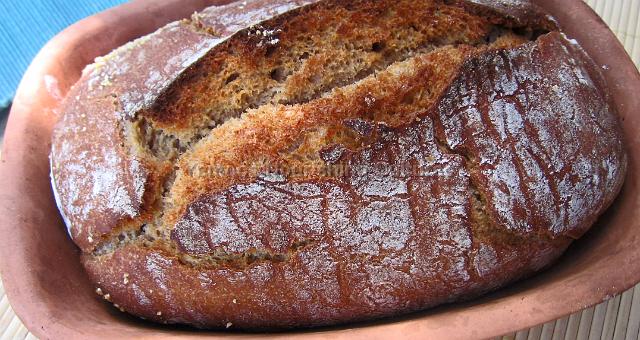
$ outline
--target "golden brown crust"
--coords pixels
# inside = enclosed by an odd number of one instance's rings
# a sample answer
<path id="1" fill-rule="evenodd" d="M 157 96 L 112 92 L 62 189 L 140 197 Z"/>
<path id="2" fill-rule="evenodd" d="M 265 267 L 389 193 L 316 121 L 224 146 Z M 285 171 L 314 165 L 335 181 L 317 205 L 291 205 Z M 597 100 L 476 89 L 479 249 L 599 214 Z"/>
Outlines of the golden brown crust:
<path id="1" fill-rule="evenodd" d="M 205 193 L 221 190 L 234 183 L 251 180 L 264 171 L 262 165 L 267 165 L 271 168 L 289 172 L 295 177 L 321 175 L 322 163 L 310 161 L 307 150 L 296 152 L 304 148 L 305 144 L 298 145 L 301 139 L 318 130 L 326 131 L 321 141 L 315 140 L 315 144 L 326 145 L 332 143 L 331 132 L 339 129 L 345 120 L 360 119 L 385 123 L 392 126 L 415 119 L 419 110 L 432 105 L 451 79 L 466 56 L 478 51 L 467 46 L 456 49 L 445 47 L 391 66 L 386 70 L 352 85 L 334 90 L 330 95 L 298 105 L 265 105 L 259 109 L 247 111 L 240 120 L 229 122 L 217 129 L 181 157 L 176 179 L 171 190 L 171 207 L 165 214 L 166 224 L 174 225 L 176 216 L 183 215 L 187 205 Z M 366 139 L 353 136 L 351 141 L 341 139 L 333 142 L 360 144 Z M 291 153 L 302 153 L 303 157 L 292 157 Z M 425 83 L 429 83 L 429 89 L 425 90 Z"/>
<path id="2" fill-rule="evenodd" d="M 83 263 L 104 298 L 135 315 L 162 322 L 218 328 L 231 327 L 258 329 L 326 325 L 394 315 L 476 296 L 536 272 L 556 259 L 573 240 L 583 234 L 614 199 L 622 184 L 626 163 L 619 127 L 598 69 L 576 44 L 555 30 L 554 20 L 526 1 L 493 2 L 481 1 L 282 1 L 240 3 L 212 8 L 121 49 L 85 73 L 63 104 L 64 117 L 54 133 L 52 160 L 53 185 L 74 240 L 83 250 Z"/>

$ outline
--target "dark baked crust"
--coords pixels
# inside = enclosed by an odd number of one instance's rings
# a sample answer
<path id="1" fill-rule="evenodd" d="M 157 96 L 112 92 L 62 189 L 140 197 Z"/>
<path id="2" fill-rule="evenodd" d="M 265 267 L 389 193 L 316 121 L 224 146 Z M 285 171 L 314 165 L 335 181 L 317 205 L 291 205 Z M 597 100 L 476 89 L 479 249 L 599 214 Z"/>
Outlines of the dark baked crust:
<path id="1" fill-rule="evenodd" d="M 484 16 L 488 17 L 493 21 L 500 24 L 513 27 L 529 27 L 535 30 L 547 31 L 551 31 L 557 28 L 557 24 L 553 18 L 536 5 L 527 0 L 454 0 L 469 10 Z"/>
<path id="2" fill-rule="evenodd" d="M 616 117 L 609 107 L 609 98 L 597 67 L 575 42 L 558 33 L 551 33 L 538 39 L 537 46 L 525 52 L 519 50 L 488 53 L 468 62 L 464 77 L 458 78 L 445 94 L 439 105 L 439 133 L 450 148 L 471 158 L 471 175 L 486 202 L 491 219 L 510 230 L 522 234 L 580 237 L 595 221 L 617 194 L 622 182 L 626 161 L 620 128 Z M 466 107 L 460 104 L 467 98 Z"/>
<path id="3" fill-rule="evenodd" d="M 52 163 L 53 185 L 74 240 L 84 252 L 83 262 L 99 293 L 122 309 L 150 320 L 215 328 L 234 327 L 258 329 L 326 325 L 400 314 L 478 295 L 534 273 L 554 261 L 574 239 L 582 235 L 614 199 L 624 179 L 626 160 L 618 123 L 598 68 L 578 46 L 559 32 L 537 35 L 556 28 L 551 19 L 526 1 L 514 6 L 485 1 L 453 2 L 455 6 L 483 16 L 475 28 L 488 38 L 493 24 L 525 30 L 534 41 L 519 46 L 521 37 L 484 46 L 446 46 L 395 64 L 376 74 L 302 104 L 264 106 L 223 124 L 180 156 L 169 195 L 162 195 L 175 160 L 153 158 L 131 138 L 132 121 L 141 117 L 179 132 L 184 124 L 198 124 L 198 116 L 170 104 L 190 95 L 213 60 L 233 43 L 260 44 L 239 33 L 230 40 L 223 40 L 249 24 L 289 11 L 261 24 L 271 30 L 301 13 L 345 4 L 325 1 L 299 9 L 300 3 L 266 1 L 208 9 L 188 22 L 173 24 L 107 58 L 103 67 L 90 67 L 62 105 L 65 116 L 54 132 Z M 240 168 L 266 159 L 279 170 L 295 164 L 280 151 L 298 148 L 323 128 L 349 135 L 324 141 L 315 161 L 337 172 L 316 171 L 290 176 L 273 171 L 224 176 L 191 174 L 190 166 L 230 165 Z M 137 228 L 158 229 L 158 239 L 149 240 Z M 117 241 L 118 231 L 134 231 L 133 240 Z M 427 88 L 431 95 L 416 101 L 415 89 Z M 143 55 L 154 55 L 152 65 Z"/>

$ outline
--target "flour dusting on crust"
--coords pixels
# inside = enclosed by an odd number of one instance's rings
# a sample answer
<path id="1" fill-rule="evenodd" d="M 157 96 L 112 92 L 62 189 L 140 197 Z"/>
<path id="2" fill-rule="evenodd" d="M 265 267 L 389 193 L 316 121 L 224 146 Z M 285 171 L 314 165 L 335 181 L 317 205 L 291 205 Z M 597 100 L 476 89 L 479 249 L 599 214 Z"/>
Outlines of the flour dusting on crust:
<path id="1" fill-rule="evenodd" d="M 514 50 L 492 52 L 468 61 L 469 72 L 459 77 L 444 98 L 438 109 L 443 133 L 450 148 L 468 154 L 477 164 L 472 175 L 481 183 L 480 189 L 488 199 L 490 213 L 505 228 L 522 233 L 543 231 L 552 235 L 566 235 L 579 236 L 592 224 L 597 215 L 583 213 L 587 211 L 601 211 L 606 203 L 611 201 L 613 192 L 609 188 L 618 186 L 625 165 L 616 117 L 610 110 L 605 93 L 598 88 L 586 69 L 587 57 L 563 36 L 553 33 L 539 39 L 538 44 L 531 43 Z M 602 159 L 613 159 L 610 165 L 604 164 Z"/>

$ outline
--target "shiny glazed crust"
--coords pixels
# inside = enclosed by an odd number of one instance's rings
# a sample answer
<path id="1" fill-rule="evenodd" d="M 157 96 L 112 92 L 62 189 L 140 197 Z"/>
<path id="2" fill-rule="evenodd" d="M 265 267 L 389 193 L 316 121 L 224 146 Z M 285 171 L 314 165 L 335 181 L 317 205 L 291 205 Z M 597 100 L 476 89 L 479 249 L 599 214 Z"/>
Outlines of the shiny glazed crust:
<path id="1" fill-rule="evenodd" d="M 401 314 L 452 301 L 471 298 L 532 274 L 548 265 L 589 228 L 614 199 L 621 186 L 627 164 L 620 129 L 599 70 L 577 44 L 558 31 L 552 20 L 526 1 L 378 1 L 258 1 L 211 8 L 126 45 L 87 68 L 62 105 L 63 118 L 54 133 L 51 159 L 54 190 L 71 236 L 83 252 L 83 262 L 99 294 L 123 310 L 150 320 L 215 328 L 267 329 L 336 324 Z"/>

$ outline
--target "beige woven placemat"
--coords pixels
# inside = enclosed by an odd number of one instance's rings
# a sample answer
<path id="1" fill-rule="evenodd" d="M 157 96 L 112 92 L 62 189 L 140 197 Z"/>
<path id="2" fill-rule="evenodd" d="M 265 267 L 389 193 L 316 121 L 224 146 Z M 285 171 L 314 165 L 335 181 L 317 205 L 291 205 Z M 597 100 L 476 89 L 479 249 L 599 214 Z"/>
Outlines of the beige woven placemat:
<path id="1" fill-rule="evenodd" d="M 633 340 L 640 339 L 640 283 L 634 287 L 615 297 L 598 305 L 573 314 L 564 318 L 543 324 L 533 328 L 504 336 L 503 339 L 529 340 L 586 339 L 617 339 Z M 640 67 L 640 0 L 585 0 L 609 25 L 623 44 L 636 65 Z M 4 292 L 3 286 L 0 279 L 0 339 L 37 339 L 24 326 L 14 313 Z"/>

